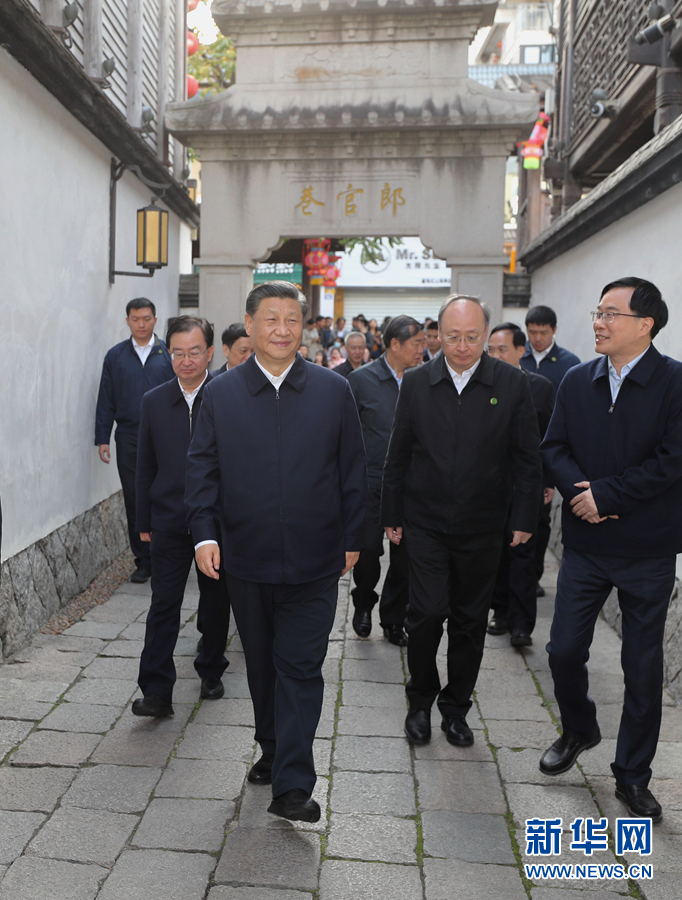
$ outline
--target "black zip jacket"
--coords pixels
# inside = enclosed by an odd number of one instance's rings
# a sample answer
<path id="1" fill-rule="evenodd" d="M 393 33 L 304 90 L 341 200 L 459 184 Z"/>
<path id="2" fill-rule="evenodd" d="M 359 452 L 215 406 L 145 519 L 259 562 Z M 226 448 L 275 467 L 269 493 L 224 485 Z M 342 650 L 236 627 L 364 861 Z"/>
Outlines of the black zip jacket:
<path id="1" fill-rule="evenodd" d="M 541 483 L 538 424 L 527 376 L 514 367 L 483 354 L 478 367 L 460 395 L 456 390 L 442 354 L 431 362 L 406 372 L 401 388 L 384 469 L 381 520 L 384 526 L 401 527 L 405 520 L 420 528 L 451 534 L 491 532 L 504 529 L 508 514 L 511 531 L 535 532 Z"/>

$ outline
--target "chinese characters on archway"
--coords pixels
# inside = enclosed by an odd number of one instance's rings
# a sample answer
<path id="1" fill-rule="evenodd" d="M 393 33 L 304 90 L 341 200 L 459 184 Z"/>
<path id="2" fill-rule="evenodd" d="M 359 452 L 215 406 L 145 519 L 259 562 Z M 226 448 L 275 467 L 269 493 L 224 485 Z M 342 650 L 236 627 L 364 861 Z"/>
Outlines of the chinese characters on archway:
<path id="1" fill-rule="evenodd" d="M 369 205 L 371 201 L 365 197 L 365 189 L 354 186 L 352 182 L 348 182 L 347 187 L 336 194 L 335 204 L 337 205 L 337 210 L 347 217 L 354 216 L 364 211 L 369 212 Z M 405 205 L 406 200 L 403 194 L 403 187 L 395 187 L 386 181 L 381 191 L 380 202 L 380 210 L 389 209 L 394 217 L 400 208 Z M 310 184 L 302 188 L 300 200 L 294 209 L 300 209 L 303 215 L 312 216 L 316 207 L 322 207 L 328 204 L 316 198 L 314 185 Z M 367 208 L 362 209 L 364 203 Z"/>

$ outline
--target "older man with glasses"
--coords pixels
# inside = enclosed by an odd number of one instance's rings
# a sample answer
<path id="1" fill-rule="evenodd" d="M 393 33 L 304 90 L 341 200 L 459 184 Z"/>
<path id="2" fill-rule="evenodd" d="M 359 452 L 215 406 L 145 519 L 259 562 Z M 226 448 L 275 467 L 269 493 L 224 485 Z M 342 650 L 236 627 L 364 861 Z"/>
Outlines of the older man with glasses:
<path id="1" fill-rule="evenodd" d="M 562 512 L 563 554 L 548 653 L 563 729 L 561 737 L 541 756 L 540 769 L 546 775 L 559 775 L 572 767 L 580 753 L 601 742 L 595 704 L 589 695 L 587 663 L 596 620 L 611 590 L 616 587 L 622 618 L 622 663 L 625 685 L 624 703 L 612 769 L 616 782 L 616 795 L 633 815 L 661 821 L 663 810 L 648 788 L 661 723 L 664 624 L 675 580 L 676 556 L 682 549 L 682 363 L 661 355 L 651 343 L 667 322 L 669 312 L 658 288 L 641 278 L 627 277 L 607 284 L 592 315 L 596 352 L 602 357 L 569 370 L 559 388 L 555 409 L 542 448 L 546 464 L 564 500 Z"/>
<path id="2" fill-rule="evenodd" d="M 407 618 L 409 682 L 406 689 L 410 707 L 404 731 L 413 744 L 427 744 L 431 737 L 430 710 L 436 698 L 448 743 L 470 747 L 474 739 L 466 720 L 481 661 L 487 621 L 508 515 L 513 545 L 528 541 L 536 523 L 541 481 L 538 426 L 527 377 L 522 372 L 483 353 L 488 334 L 490 313 L 477 298 L 455 295 L 445 300 L 438 317 L 443 354 L 427 365 L 406 372 L 400 392 L 384 470 L 381 519 L 391 542 L 406 541 L 409 561 L 409 604 Z M 448 635 L 447 683 L 442 689 L 435 659 L 446 619 Z"/>

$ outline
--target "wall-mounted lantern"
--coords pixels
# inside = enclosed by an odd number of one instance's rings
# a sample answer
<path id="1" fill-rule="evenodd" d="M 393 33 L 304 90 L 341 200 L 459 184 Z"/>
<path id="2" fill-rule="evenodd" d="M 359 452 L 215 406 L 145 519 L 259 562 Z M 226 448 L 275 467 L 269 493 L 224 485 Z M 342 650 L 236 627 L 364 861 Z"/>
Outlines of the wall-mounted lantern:
<path id="1" fill-rule="evenodd" d="M 110 203 L 109 282 L 114 284 L 116 275 L 144 277 L 153 277 L 156 270 L 168 264 L 168 234 L 169 216 L 168 211 L 157 206 L 155 197 L 151 199 L 151 204 L 137 211 L 137 265 L 148 271 L 142 272 L 135 272 L 115 270 L 116 207 L 116 185 L 126 169 L 132 170 L 144 184 L 158 191 L 162 197 L 170 183 L 155 183 L 145 178 L 138 166 L 118 163 L 112 158 L 111 162 Z"/>

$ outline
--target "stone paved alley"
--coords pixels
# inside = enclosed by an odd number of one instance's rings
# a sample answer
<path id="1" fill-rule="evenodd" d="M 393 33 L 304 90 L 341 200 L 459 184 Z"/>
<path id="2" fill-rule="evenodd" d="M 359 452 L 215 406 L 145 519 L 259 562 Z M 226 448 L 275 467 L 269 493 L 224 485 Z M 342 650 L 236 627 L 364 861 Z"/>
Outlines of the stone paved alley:
<path id="1" fill-rule="evenodd" d="M 558 734 L 545 649 L 553 601 L 555 567 L 546 573 L 547 599 L 542 601 L 534 646 L 523 655 L 509 647 L 508 637 L 488 637 L 474 708 L 468 718 L 477 738 L 473 749 L 448 746 L 434 710 L 432 744 L 412 750 L 403 736 L 405 663 L 402 652 L 374 631 L 369 641 L 357 639 L 350 625 L 347 578 L 341 582 L 339 607 L 326 666 L 326 699 L 316 742 L 318 781 L 315 796 L 324 810 L 320 824 L 291 824 L 266 813 L 270 790 L 244 781 L 256 752 L 243 656 L 237 634 L 229 642 L 225 700 L 199 702 L 199 681 L 191 667 L 195 645 L 196 582 L 189 584 L 177 652 L 178 675 L 172 720 L 139 720 L 131 715 L 150 586 L 126 584 L 61 635 L 41 635 L 0 672 L 0 900 L 353 900 L 612 900 L 623 895 L 656 900 L 679 900 L 682 860 L 682 711 L 667 697 L 652 789 L 664 806 L 664 823 L 654 827 L 652 856 L 627 855 L 628 861 L 652 864 L 653 880 L 528 882 L 523 876 L 525 818 L 562 816 L 565 832 L 575 817 L 607 817 L 611 828 L 626 809 L 614 798 L 609 768 L 621 704 L 620 639 L 600 620 L 591 663 L 592 685 L 604 741 L 566 775 L 552 779 L 540 775 L 537 759 Z M 590 859 L 570 849 L 567 832 L 560 863 L 616 862 L 612 850 L 598 852 Z"/>

